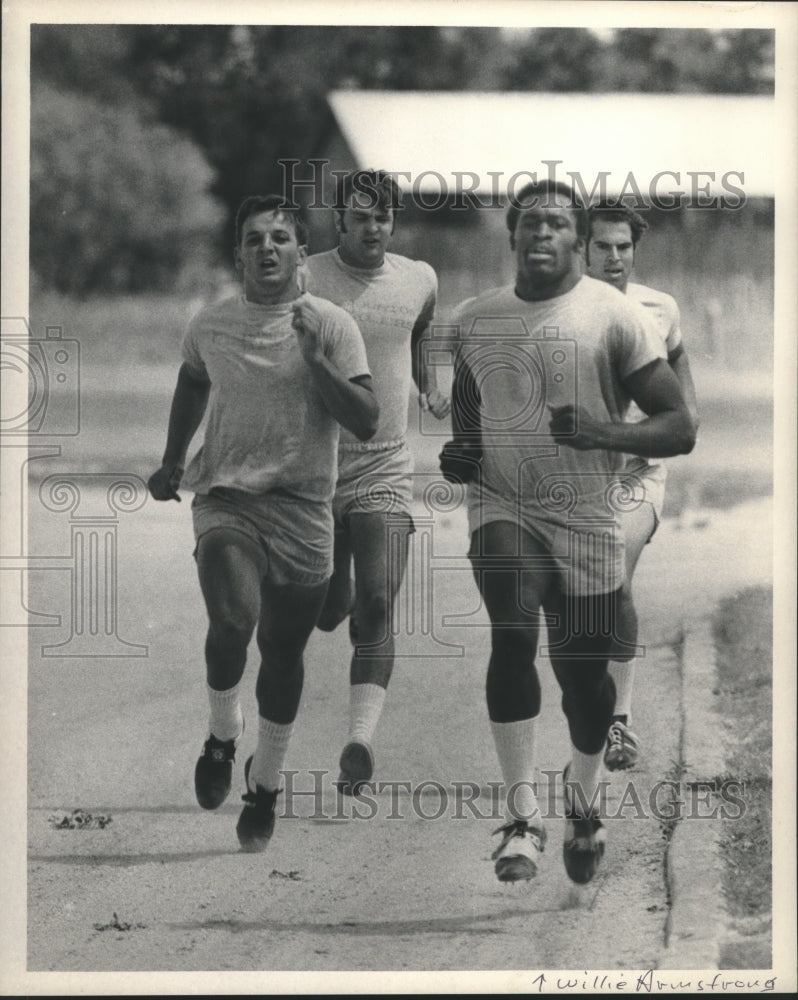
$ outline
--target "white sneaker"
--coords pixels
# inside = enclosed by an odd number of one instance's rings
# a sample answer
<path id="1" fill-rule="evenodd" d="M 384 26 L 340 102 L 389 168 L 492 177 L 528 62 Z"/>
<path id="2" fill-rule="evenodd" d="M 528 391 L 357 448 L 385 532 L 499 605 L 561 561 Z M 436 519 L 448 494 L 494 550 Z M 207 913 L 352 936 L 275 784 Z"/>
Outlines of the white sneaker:
<path id="1" fill-rule="evenodd" d="M 498 879 L 504 882 L 512 882 L 531 879 L 536 875 L 540 856 L 544 851 L 546 839 L 545 829 L 531 826 L 525 821 L 510 819 L 495 831 L 504 835 L 502 841 L 492 854 L 491 859 L 495 861 L 495 872 Z"/>

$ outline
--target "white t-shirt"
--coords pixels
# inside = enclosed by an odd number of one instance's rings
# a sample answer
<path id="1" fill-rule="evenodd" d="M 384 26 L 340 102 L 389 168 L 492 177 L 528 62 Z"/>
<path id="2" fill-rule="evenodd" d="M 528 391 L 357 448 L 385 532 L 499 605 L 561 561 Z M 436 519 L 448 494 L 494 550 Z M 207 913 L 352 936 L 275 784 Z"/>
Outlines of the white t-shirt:
<path id="1" fill-rule="evenodd" d="M 683 342 L 680 327 L 680 316 L 677 303 L 670 295 L 647 286 L 635 283 L 628 283 L 626 293 L 627 298 L 642 309 L 650 326 L 661 345 L 666 358 Z M 664 484 L 665 466 L 663 459 L 646 459 L 641 456 L 628 455 L 626 470 L 630 472 L 652 474 L 655 469 Z M 633 401 L 626 418 L 631 422 L 639 422 L 647 417 Z"/>
<path id="2" fill-rule="evenodd" d="M 432 321 L 436 302 L 437 280 L 434 270 L 426 263 L 388 252 L 381 267 L 370 269 L 352 267 L 342 261 L 338 249 L 308 257 L 305 267 L 305 285 L 309 291 L 337 303 L 354 318 L 362 334 L 373 379 L 374 390 L 380 406 L 379 426 L 369 445 L 403 439 L 407 431 L 408 401 L 412 379 L 411 358 L 411 335 L 416 323 Z M 342 428 L 340 442 L 356 446 L 357 438 Z"/>
<path id="3" fill-rule="evenodd" d="M 660 341 L 666 358 L 681 344 L 680 316 L 677 303 L 670 295 L 640 284 L 631 283 L 627 285 L 626 295 L 628 299 L 644 309 L 647 319 L 651 324 L 654 332 Z M 627 419 L 637 422 L 645 418 L 645 414 L 632 402 Z"/>
<path id="4" fill-rule="evenodd" d="M 190 323 L 183 342 L 183 359 L 193 374 L 211 380 L 207 426 L 203 445 L 190 462 L 182 484 L 196 493 L 207 494 L 213 487 L 225 487 L 256 495 L 275 491 L 312 501 L 329 501 L 333 494 L 337 471 L 338 424 L 325 406 L 312 374 L 302 356 L 293 326 L 293 304 L 263 305 L 249 302 L 241 294 L 205 308 Z M 315 298 L 314 303 L 323 316 L 322 343 L 324 354 L 347 379 L 370 374 L 364 345 L 355 321 L 347 313 L 330 302 Z"/>

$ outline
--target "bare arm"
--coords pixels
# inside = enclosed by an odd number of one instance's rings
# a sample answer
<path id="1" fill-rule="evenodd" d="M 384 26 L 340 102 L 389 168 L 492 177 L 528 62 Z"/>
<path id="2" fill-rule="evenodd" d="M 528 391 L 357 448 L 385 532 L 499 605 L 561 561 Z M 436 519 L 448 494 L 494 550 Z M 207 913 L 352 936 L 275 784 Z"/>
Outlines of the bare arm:
<path id="1" fill-rule="evenodd" d="M 373 392 L 371 375 L 365 375 L 348 380 L 325 355 L 321 347 L 321 324 L 319 314 L 308 301 L 296 300 L 293 324 L 304 359 L 310 370 L 323 401 L 332 416 L 344 427 L 362 441 L 369 440 L 376 433 L 379 417 L 379 405 Z"/>
<path id="2" fill-rule="evenodd" d="M 442 474 L 448 481 L 465 483 L 478 478 L 480 474 L 482 452 L 480 410 L 481 401 L 479 388 L 469 367 L 459 352 L 455 359 L 451 407 L 454 439 L 445 443 L 439 458 Z"/>
<path id="3" fill-rule="evenodd" d="M 597 421 L 582 407 L 567 406 L 551 408 L 550 431 L 562 444 L 580 450 L 600 449 L 637 455 L 646 458 L 657 458 L 689 453 L 694 446 L 696 437 L 695 426 L 681 391 L 678 380 L 664 359 L 658 359 L 627 377 L 625 384 L 632 398 L 647 415 L 647 419 L 637 423 Z"/>
<path id="4" fill-rule="evenodd" d="M 696 393 L 689 362 L 684 346 L 680 343 L 668 356 L 668 362 L 678 381 L 685 401 L 696 429 L 699 425 L 699 420 Z"/>
<path id="5" fill-rule="evenodd" d="M 449 413 L 451 408 L 449 399 L 437 388 L 437 378 L 435 367 L 429 363 L 429 353 L 425 346 L 424 342 L 430 340 L 430 319 L 423 315 L 415 324 L 411 337 L 411 355 L 412 377 L 418 388 L 422 406 L 426 405 L 439 420 Z"/>
<path id="6" fill-rule="evenodd" d="M 184 469 L 187 451 L 191 440 L 202 420 L 207 403 L 211 382 L 196 377 L 185 363 L 180 369 L 170 411 L 166 446 L 161 467 L 149 478 L 148 487 L 154 499 L 159 500 L 180 499 L 177 491 Z"/>

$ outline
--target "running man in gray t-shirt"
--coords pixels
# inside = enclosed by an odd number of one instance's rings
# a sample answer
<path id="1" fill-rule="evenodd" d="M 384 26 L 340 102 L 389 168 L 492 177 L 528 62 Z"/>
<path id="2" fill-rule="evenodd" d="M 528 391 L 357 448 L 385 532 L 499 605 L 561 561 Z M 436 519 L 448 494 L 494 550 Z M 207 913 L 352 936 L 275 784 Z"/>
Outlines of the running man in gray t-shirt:
<path id="1" fill-rule="evenodd" d="M 452 399 L 454 441 L 444 448 L 440 463 L 446 478 L 467 480 L 472 569 L 492 626 L 486 689 L 487 707 L 506 792 L 506 810 L 501 842 L 492 855 L 499 881 L 517 881 L 534 877 L 546 837 L 535 789 L 536 733 L 542 694 L 535 664 L 539 632 L 547 625 L 549 657 L 560 688 L 572 747 L 565 788 L 566 816 L 563 856 L 567 875 L 578 884 L 592 880 L 603 854 L 606 835 L 596 800 L 616 691 L 607 667 L 619 590 L 623 581 L 623 543 L 615 508 L 624 499 L 616 484 L 627 453 L 653 457 L 690 451 L 694 442 L 693 424 L 676 380 L 639 313 L 617 291 L 581 274 L 581 253 L 586 227 L 585 213 L 567 185 L 543 183 L 524 187 L 512 200 L 506 218 L 516 262 L 516 282 L 466 302 L 457 315 L 459 342 Z M 648 416 L 637 425 L 623 422 L 632 398 Z"/>
<path id="2" fill-rule="evenodd" d="M 195 769 L 195 791 L 201 807 L 217 809 L 229 794 L 236 750 L 244 725 L 238 693 L 249 643 L 255 629 L 262 659 L 256 687 L 259 714 L 256 751 L 245 764 L 246 794 L 236 830 L 243 851 L 264 851 L 272 834 L 280 776 L 303 686 L 303 652 L 324 601 L 332 568 L 333 533 L 331 508 L 340 424 L 362 441 L 374 435 L 379 415 L 362 339 L 353 318 L 332 303 L 299 292 L 296 269 L 307 253 L 304 226 L 278 195 L 245 199 L 237 214 L 235 260 L 243 279 L 243 294 L 206 308 L 191 322 L 183 344 L 183 360 L 174 396 L 162 466 L 148 481 L 155 500 L 177 500 L 180 482 L 194 491 L 193 514 L 199 579 L 209 618 L 205 654 L 210 716 L 208 737 Z M 182 477 L 187 450 L 207 408 L 208 418 L 204 442 Z"/>

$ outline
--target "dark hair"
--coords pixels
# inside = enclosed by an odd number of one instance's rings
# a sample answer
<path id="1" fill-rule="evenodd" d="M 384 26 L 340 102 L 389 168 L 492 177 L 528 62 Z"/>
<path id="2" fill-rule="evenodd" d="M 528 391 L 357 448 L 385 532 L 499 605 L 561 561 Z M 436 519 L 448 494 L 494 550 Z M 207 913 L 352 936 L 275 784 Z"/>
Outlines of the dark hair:
<path id="1" fill-rule="evenodd" d="M 576 227 L 578 235 L 584 237 L 587 232 L 587 214 L 584 206 L 571 187 L 566 183 L 549 179 L 527 183 L 517 194 L 512 192 L 506 214 L 506 225 L 512 237 L 514 235 L 520 213 L 525 209 L 534 208 L 539 202 L 544 205 L 548 203 L 545 196 L 560 194 L 568 199 L 571 207 L 577 210 L 577 222 Z"/>
<path id="2" fill-rule="evenodd" d="M 342 222 L 344 213 L 354 195 L 365 195 L 369 208 L 391 209 L 395 212 L 401 209 L 401 197 L 398 185 L 394 178 L 387 171 L 370 169 L 353 171 L 344 175 L 336 175 L 336 191 L 335 210 L 340 214 Z"/>
<path id="3" fill-rule="evenodd" d="M 622 203 L 602 201 L 591 207 L 588 211 L 588 227 L 586 241 L 589 242 L 592 236 L 594 223 L 598 220 L 616 223 L 627 223 L 630 228 L 633 247 L 636 247 L 639 240 L 643 234 L 649 227 L 645 219 L 632 209 Z"/>
<path id="4" fill-rule="evenodd" d="M 280 212 L 292 223 L 299 245 L 306 245 L 308 241 L 307 227 L 301 217 L 297 208 L 290 205 L 283 196 L 271 194 L 269 195 L 252 195 L 244 199 L 237 210 L 235 220 L 235 233 L 236 247 L 240 248 L 244 224 L 251 216 L 265 212 Z"/>

